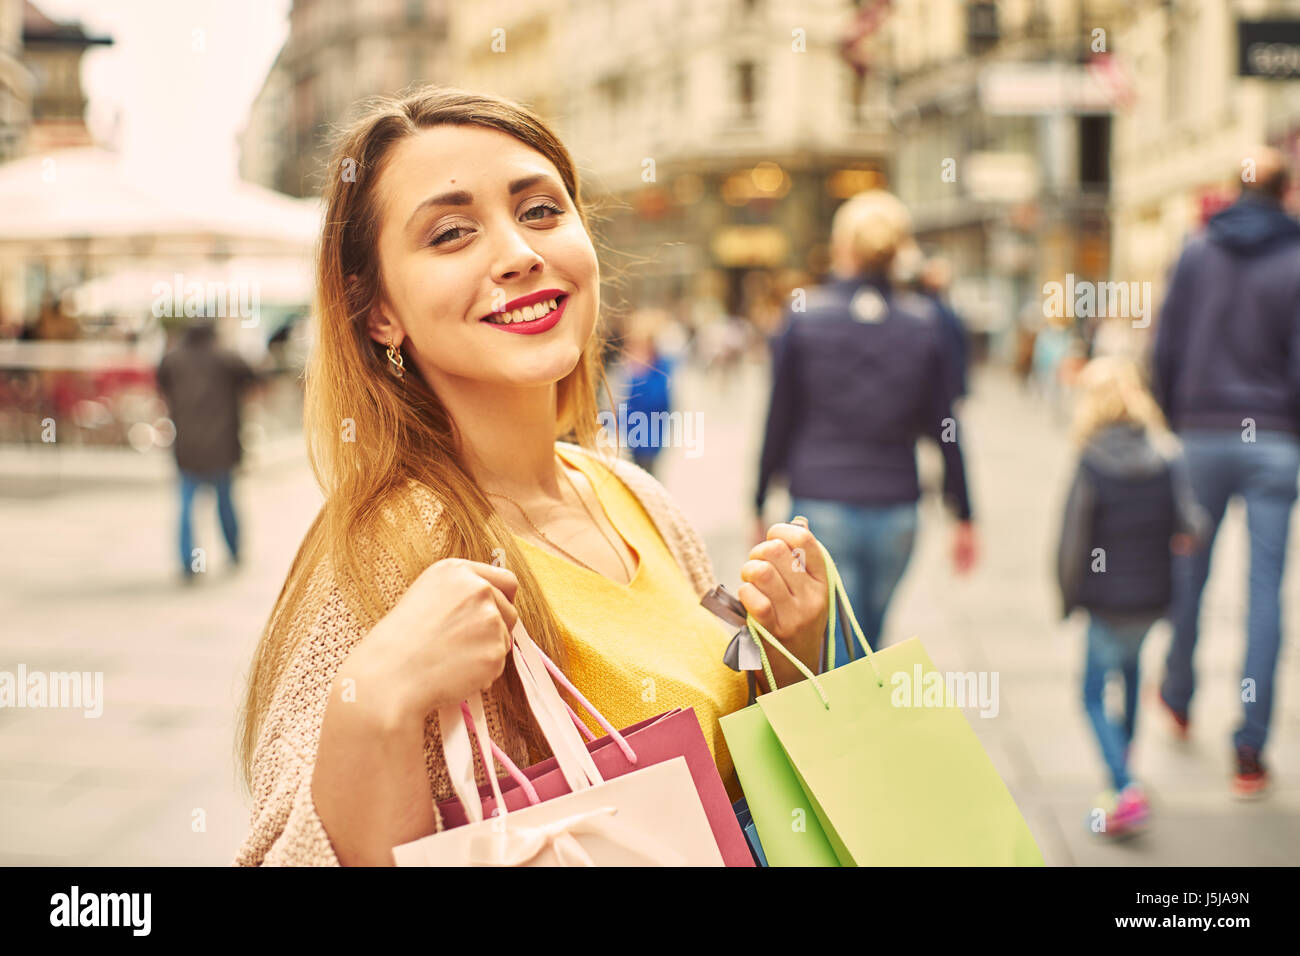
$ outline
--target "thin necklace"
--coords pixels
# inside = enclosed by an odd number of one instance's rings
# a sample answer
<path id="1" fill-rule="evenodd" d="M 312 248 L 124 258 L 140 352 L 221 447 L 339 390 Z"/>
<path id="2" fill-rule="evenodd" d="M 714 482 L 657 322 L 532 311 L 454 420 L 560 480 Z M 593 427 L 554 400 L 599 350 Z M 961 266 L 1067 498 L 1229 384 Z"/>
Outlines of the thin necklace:
<path id="1" fill-rule="evenodd" d="M 488 492 L 490 496 L 499 497 L 511 502 L 520 512 L 536 534 L 571 560 L 595 574 L 601 573 L 557 544 L 538 528 L 521 505 L 508 495 Z M 625 572 L 629 583 L 633 576 L 617 547 L 608 538 L 565 469 L 561 466 L 565 477 L 602 537 L 614 552 Z"/>

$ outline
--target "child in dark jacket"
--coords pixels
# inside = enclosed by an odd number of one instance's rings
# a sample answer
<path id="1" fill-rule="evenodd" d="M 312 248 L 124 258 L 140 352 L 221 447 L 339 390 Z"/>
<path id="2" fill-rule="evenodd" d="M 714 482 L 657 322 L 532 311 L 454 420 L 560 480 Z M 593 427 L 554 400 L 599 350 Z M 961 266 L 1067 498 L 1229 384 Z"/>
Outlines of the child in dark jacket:
<path id="1" fill-rule="evenodd" d="M 1175 443 L 1135 364 L 1121 357 L 1101 357 L 1090 362 L 1080 374 L 1074 435 L 1082 450 L 1066 506 L 1058 553 L 1058 575 L 1066 617 L 1078 606 L 1090 614 L 1082 696 L 1114 789 L 1102 798 L 1090 816 L 1091 830 L 1110 837 L 1131 833 L 1145 825 L 1149 811 L 1146 794 L 1129 774 L 1129 751 L 1137 720 L 1140 647 L 1152 624 L 1166 616 L 1172 593 L 1172 550 L 1182 553 L 1198 547 L 1206 519 L 1194 496 Z M 1124 712 L 1117 722 L 1107 715 L 1104 699 L 1106 681 L 1114 674 L 1123 679 Z"/>

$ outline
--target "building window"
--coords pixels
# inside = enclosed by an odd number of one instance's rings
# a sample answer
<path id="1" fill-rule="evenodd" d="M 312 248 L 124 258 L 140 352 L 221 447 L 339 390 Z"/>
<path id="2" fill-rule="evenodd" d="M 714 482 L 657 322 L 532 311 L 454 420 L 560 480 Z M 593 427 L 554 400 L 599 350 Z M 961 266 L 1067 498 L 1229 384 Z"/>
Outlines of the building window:
<path id="1" fill-rule="evenodd" d="M 755 118 L 756 110 L 756 66 L 752 61 L 741 61 L 736 68 L 736 79 L 737 83 L 736 92 L 741 118 L 751 120 Z"/>
<path id="2" fill-rule="evenodd" d="M 1086 115 L 1080 117 L 1079 140 L 1080 153 L 1079 158 L 1079 168 L 1080 186 L 1085 189 L 1098 190 L 1105 189 L 1109 183 L 1109 162 L 1111 118 L 1107 115 Z"/>

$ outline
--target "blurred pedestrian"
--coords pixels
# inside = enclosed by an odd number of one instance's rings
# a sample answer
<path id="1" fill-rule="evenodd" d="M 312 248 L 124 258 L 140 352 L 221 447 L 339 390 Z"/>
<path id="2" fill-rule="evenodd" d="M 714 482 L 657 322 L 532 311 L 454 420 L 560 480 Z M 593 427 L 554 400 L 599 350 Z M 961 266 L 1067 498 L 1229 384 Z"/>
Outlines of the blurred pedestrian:
<path id="1" fill-rule="evenodd" d="M 965 325 L 947 299 L 952 280 L 952 266 L 944 256 L 932 256 L 925 260 L 919 273 L 916 285 L 918 291 L 930 301 L 940 321 L 949 362 L 950 390 L 955 401 L 965 397 L 968 391 L 969 347 Z"/>
<path id="2" fill-rule="evenodd" d="M 1195 685 L 1193 665 L 1201 597 L 1207 580 L 1213 539 L 1231 497 L 1244 498 L 1250 543 L 1247 645 L 1241 688 L 1245 717 L 1233 736 L 1236 760 L 1233 793 L 1247 798 L 1264 792 L 1269 782 L 1261 755 L 1268 737 L 1281 632 L 1280 592 L 1300 462 L 1300 287 L 1300 224 L 1281 207 L 1289 178 L 1284 156 L 1271 148 L 1253 150 L 1255 181 L 1244 183 L 1238 201 L 1209 219 L 1206 231 L 1190 240 L 1174 268 L 1157 330 L 1154 354 L 1156 396 L 1183 443 L 1195 493 L 1210 517 L 1209 548 L 1176 561 L 1173 638 L 1160 695 L 1181 737 L 1189 732 L 1189 708 Z"/>
<path id="3" fill-rule="evenodd" d="M 671 408 L 671 377 L 676 363 L 658 347 L 657 337 L 666 318 L 658 313 L 647 310 L 634 316 L 625 334 L 619 371 L 623 385 L 622 392 L 626 397 L 619 402 L 619 435 L 628 435 L 628 446 L 637 465 L 652 474 L 662 447 L 660 422 L 666 422 Z"/>
<path id="4" fill-rule="evenodd" d="M 1059 543 L 1057 569 L 1065 616 L 1080 607 L 1089 613 L 1082 697 L 1113 787 L 1094 805 L 1105 817 L 1094 821 L 1093 831 L 1111 838 L 1144 827 L 1149 810 L 1146 794 L 1130 775 L 1129 758 L 1137 718 L 1140 646 L 1153 623 L 1167 615 L 1172 593 L 1172 550 L 1192 551 L 1204 529 L 1205 519 L 1192 493 L 1185 466 L 1156 403 L 1143 384 L 1136 364 L 1122 357 L 1105 357 L 1092 360 L 1079 375 L 1073 437 L 1082 449 L 1065 509 Z M 1117 721 L 1106 713 L 1105 686 L 1112 677 L 1123 681 L 1123 709 Z"/>
<path id="5" fill-rule="evenodd" d="M 197 489 L 209 484 L 215 490 L 221 527 L 233 565 L 240 564 L 239 527 L 232 494 L 233 469 L 241 461 L 240 427 L 242 394 L 257 379 L 254 371 L 237 353 L 217 345 L 215 324 L 211 319 L 199 318 L 186 328 L 178 345 L 164 356 L 157 370 L 158 387 L 167 404 L 177 434 L 173 446 L 180 477 L 179 549 L 183 581 L 189 584 L 206 565 L 194 545 L 191 511 Z"/>
<path id="6" fill-rule="evenodd" d="M 948 386 L 944 338 L 928 302 L 913 293 L 900 293 L 889 274 L 896 255 L 910 240 L 910 217 L 899 199 L 884 191 L 867 191 L 845 202 L 833 218 L 831 244 L 836 278 L 808 291 L 805 312 L 788 311 L 782 332 L 774 339 L 771 396 L 756 492 L 758 529 L 769 483 L 778 473 L 787 476 L 793 514 L 804 515 L 837 562 L 848 594 L 871 647 L 878 646 L 889 601 L 907 566 L 915 540 L 919 486 L 915 455 L 916 440 L 924 435 L 937 440 L 944 459 L 944 495 L 958 521 L 952 556 L 958 573 L 966 573 L 975 563 L 976 542 L 961 450 Z M 837 663 L 848 659 L 848 649 L 840 634 Z"/>
<path id="7" fill-rule="evenodd" d="M 1039 394 L 1045 401 L 1052 415 L 1060 420 L 1066 415 L 1065 386 L 1062 376 L 1063 366 L 1073 349 L 1073 335 L 1067 318 L 1053 317 L 1044 322 L 1034 340 L 1032 357 L 1033 377 Z"/>

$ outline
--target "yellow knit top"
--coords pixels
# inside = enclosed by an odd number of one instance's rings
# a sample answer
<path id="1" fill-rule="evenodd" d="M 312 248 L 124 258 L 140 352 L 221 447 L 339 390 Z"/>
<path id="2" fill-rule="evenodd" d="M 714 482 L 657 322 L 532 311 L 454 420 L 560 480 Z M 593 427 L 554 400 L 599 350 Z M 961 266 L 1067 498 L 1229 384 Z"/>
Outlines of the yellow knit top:
<path id="1" fill-rule="evenodd" d="M 621 728 L 678 707 L 693 707 L 727 792 L 733 801 L 742 796 L 718 718 L 746 706 L 747 684 L 744 675 L 728 668 L 721 660 L 730 636 L 721 621 L 700 605 L 691 585 L 638 499 L 607 467 L 589 456 L 570 454 L 557 446 L 557 454 L 588 477 L 608 520 L 639 559 L 630 584 L 620 584 L 516 536 L 532 569 L 561 623 L 568 659 L 567 676 L 614 727 Z M 579 712 L 597 736 L 605 733 L 591 717 Z"/>

